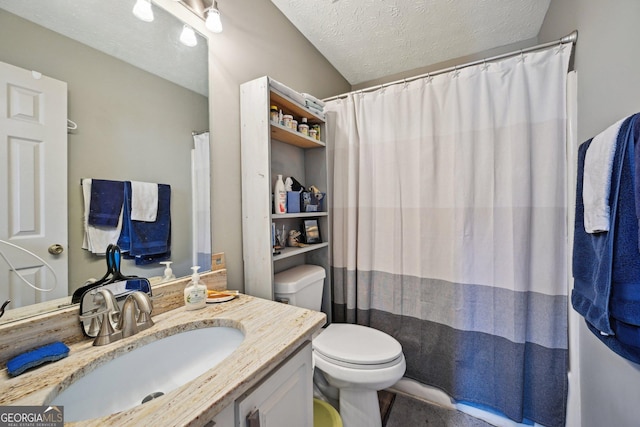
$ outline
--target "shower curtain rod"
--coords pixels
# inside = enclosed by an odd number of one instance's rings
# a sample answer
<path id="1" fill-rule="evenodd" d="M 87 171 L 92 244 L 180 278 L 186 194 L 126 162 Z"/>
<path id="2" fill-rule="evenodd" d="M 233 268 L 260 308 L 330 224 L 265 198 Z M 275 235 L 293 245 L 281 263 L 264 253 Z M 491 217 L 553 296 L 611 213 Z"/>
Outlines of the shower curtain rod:
<path id="1" fill-rule="evenodd" d="M 576 44 L 578 36 L 578 30 L 574 31 L 558 40 L 534 46 L 516 51 L 487 58 L 455 66 L 450 67 L 432 72 L 422 74 L 412 77 L 381 84 L 349 92 L 323 99 L 326 102 L 346 97 L 351 94 L 370 92 L 394 85 L 414 81 L 422 78 L 431 77 L 472 66 L 494 61 L 533 51 L 540 50 L 551 46 L 570 43 Z"/>

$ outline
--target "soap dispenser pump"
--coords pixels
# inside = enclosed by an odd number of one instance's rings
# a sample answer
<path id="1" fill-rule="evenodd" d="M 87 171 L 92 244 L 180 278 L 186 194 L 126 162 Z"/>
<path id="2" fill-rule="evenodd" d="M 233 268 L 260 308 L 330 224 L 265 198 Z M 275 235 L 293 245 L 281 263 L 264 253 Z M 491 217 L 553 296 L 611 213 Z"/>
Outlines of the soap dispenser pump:
<path id="1" fill-rule="evenodd" d="M 187 310 L 194 310 L 204 308 L 206 305 L 207 287 L 200 281 L 200 277 L 198 273 L 199 266 L 192 267 L 193 272 L 191 280 L 186 287 L 184 291 L 184 296 L 185 306 Z"/>

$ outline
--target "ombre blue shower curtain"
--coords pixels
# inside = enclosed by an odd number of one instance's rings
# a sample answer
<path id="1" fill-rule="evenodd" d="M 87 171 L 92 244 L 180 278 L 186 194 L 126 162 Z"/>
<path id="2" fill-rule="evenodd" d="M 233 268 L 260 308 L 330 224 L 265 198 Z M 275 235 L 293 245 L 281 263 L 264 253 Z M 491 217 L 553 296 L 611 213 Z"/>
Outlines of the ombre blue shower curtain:
<path id="1" fill-rule="evenodd" d="M 566 80 L 571 47 L 560 46 L 368 92 L 355 94 L 327 103 L 331 186 L 334 321 L 365 324 L 387 332 L 401 342 L 408 363 L 406 376 L 446 391 L 454 400 L 497 410 L 516 421 L 531 420 L 547 426 L 564 426 L 567 395 L 567 321 Z"/>

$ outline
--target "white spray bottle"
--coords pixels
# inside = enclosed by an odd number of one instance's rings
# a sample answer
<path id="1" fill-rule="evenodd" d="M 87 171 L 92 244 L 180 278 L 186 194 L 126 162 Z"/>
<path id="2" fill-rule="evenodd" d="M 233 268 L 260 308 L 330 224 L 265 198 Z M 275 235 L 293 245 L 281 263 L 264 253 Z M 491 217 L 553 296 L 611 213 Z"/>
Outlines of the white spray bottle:
<path id="1" fill-rule="evenodd" d="M 200 280 L 200 277 L 198 273 L 199 266 L 192 267 L 193 272 L 191 280 L 185 288 L 184 293 L 185 308 L 188 310 L 194 310 L 203 308 L 206 306 L 207 288 Z"/>

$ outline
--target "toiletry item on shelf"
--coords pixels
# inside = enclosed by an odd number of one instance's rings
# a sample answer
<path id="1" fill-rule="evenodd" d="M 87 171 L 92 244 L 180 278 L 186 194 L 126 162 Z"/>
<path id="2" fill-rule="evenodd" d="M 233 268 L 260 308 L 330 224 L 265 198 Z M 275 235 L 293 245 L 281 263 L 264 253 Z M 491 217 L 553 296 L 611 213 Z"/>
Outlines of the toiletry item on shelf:
<path id="1" fill-rule="evenodd" d="M 309 126 L 307 122 L 307 118 L 303 117 L 302 119 L 301 117 L 301 122 L 298 126 L 298 131 L 304 135 L 307 136 L 309 135 Z"/>
<path id="2" fill-rule="evenodd" d="M 276 182 L 274 188 L 274 192 L 275 214 L 283 214 L 287 212 L 286 205 L 286 195 L 285 186 L 281 174 L 278 174 Z"/>
<path id="3" fill-rule="evenodd" d="M 277 106 L 275 105 L 271 105 L 270 110 L 270 117 L 271 121 L 276 122 L 274 123 L 279 123 L 279 110 Z"/>
<path id="4" fill-rule="evenodd" d="M 173 263 L 170 261 L 164 261 L 159 263 L 166 266 L 163 275 L 162 282 L 166 282 L 171 281 L 176 279 L 176 276 L 174 275 L 172 270 L 170 266 Z"/>
<path id="5" fill-rule="evenodd" d="M 317 131 L 315 129 L 311 129 L 307 132 L 309 132 L 309 135 L 308 135 L 310 138 L 317 139 Z"/>
<path id="6" fill-rule="evenodd" d="M 294 119 L 290 123 L 290 128 L 295 131 L 297 131 L 298 125 L 298 121 Z"/>
<path id="7" fill-rule="evenodd" d="M 316 131 L 316 136 L 315 136 L 317 140 L 321 140 L 320 125 L 316 124 L 315 124 L 311 126 L 312 129 Z"/>
<path id="8" fill-rule="evenodd" d="M 184 293 L 185 308 L 188 310 L 194 310 L 203 308 L 206 306 L 207 288 L 200 280 L 200 277 L 198 273 L 199 266 L 192 267 L 193 272 L 191 280 L 185 288 Z"/>
<path id="9" fill-rule="evenodd" d="M 291 115 L 283 115 L 283 119 L 282 124 L 284 127 L 289 128 L 291 127 L 291 123 L 293 120 L 293 116 Z"/>

